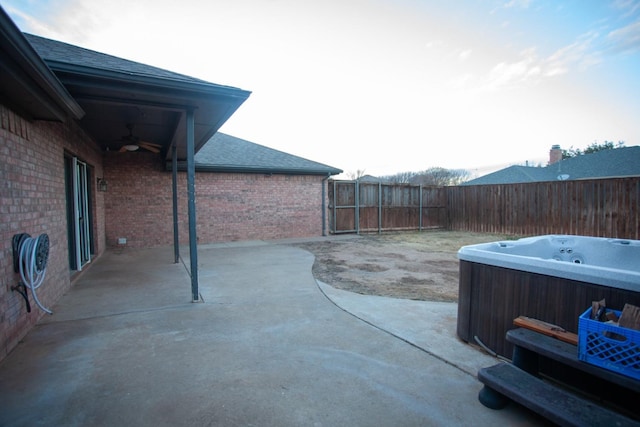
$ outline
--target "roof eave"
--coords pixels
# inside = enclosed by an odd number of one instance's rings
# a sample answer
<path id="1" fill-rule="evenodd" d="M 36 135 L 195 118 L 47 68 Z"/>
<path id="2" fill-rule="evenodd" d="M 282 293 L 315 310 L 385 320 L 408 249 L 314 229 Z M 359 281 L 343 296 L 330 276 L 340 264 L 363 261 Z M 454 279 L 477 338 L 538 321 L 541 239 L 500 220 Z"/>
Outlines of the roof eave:
<path id="1" fill-rule="evenodd" d="M 165 109 L 179 111 L 193 110 L 196 115 L 196 123 L 201 130 L 196 134 L 195 149 L 196 154 L 200 149 L 250 96 L 252 92 L 233 87 L 220 85 L 198 80 L 190 80 L 100 68 L 47 59 L 47 64 L 81 101 L 96 101 L 114 104 L 120 102 L 139 103 Z M 181 122 L 174 133 L 172 144 L 178 144 L 177 158 L 182 161 L 186 158 L 186 147 L 184 143 L 176 142 L 185 140 L 184 129 L 185 123 Z M 172 150 L 166 149 L 166 159 L 172 158 Z M 213 115 L 206 114 L 209 109 L 214 109 L 218 112 Z"/>
<path id="2" fill-rule="evenodd" d="M 29 85 L 29 94 L 38 100 L 39 105 L 46 105 L 51 116 L 47 117 L 61 121 L 65 121 L 69 115 L 77 120 L 84 116 L 84 111 L 59 80 L 41 57 L 37 53 L 15 24 L 0 6 L 0 40 L 2 44 L 2 49 L 15 61 L 14 65 L 19 68 L 20 73 L 15 75 L 20 78 L 20 83 Z M 4 62 L 5 72 L 14 73 L 19 70 L 12 69 L 10 64 Z M 28 111 L 29 100 L 19 100 Z"/>
<path id="3" fill-rule="evenodd" d="M 235 173 L 258 174 L 265 174 L 270 175 L 274 174 L 291 175 L 306 175 L 329 176 L 340 174 L 343 170 L 332 168 L 323 169 L 301 168 L 286 168 L 257 166 L 253 167 L 249 166 L 217 165 L 202 164 L 196 162 L 195 166 L 196 172 L 223 173 Z M 178 162 L 178 171 L 186 171 L 186 162 Z M 171 164 L 167 163 L 167 169 L 171 170 Z"/>
<path id="4" fill-rule="evenodd" d="M 244 101 L 250 96 L 251 92 L 233 87 L 214 84 L 202 81 L 189 81 L 165 77 L 151 76 L 143 74 L 112 70 L 107 70 L 94 67 L 90 67 L 73 64 L 66 62 L 51 60 L 45 61 L 54 72 L 60 72 L 87 77 L 108 80 L 112 82 L 119 82 L 129 84 L 139 84 L 147 86 L 160 88 L 164 91 L 196 92 L 200 95 L 205 94 L 240 99 Z"/>

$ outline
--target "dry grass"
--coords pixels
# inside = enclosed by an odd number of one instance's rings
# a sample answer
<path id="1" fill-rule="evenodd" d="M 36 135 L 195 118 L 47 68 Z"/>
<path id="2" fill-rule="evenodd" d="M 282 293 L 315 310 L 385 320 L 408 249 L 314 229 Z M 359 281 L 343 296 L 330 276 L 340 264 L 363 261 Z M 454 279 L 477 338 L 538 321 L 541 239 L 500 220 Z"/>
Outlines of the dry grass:
<path id="1" fill-rule="evenodd" d="M 458 297 L 458 282 L 459 268 L 457 253 L 461 246 L 509 239 L 513 237 L 502 235 L 444 231 L 424 231 L 422 232 L 409 232 L 365 235 L 352 239 L 338 239 L 315 243 L 306 243 L 297 245 L 313 253 L 316 258 L 313 268 L 313 273 L 316 278 L 336 288 L 363 294 L 418 300 L 441 301 L 456 302 Z"/>

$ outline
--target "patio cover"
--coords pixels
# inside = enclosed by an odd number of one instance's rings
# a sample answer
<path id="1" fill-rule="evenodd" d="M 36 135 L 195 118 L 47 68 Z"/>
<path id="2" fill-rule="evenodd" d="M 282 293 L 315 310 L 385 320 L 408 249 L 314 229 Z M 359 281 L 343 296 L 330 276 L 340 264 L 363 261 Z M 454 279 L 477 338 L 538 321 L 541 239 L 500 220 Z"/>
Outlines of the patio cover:
<path id="1" fill-rule="evenodd" d="M 128 132 L 127 125 L 133 125 L 133 134 L 141 140 L 161 145 L 163 155 L 168 160 L 172 159 L 175 146 L 178 160 L 187 160 L 186 141 L 186 111 L 194 111 L 194 141 L 196 153 L 249 96 L 250 92 L 227 86 L 223 86 L 169 71 L 25 33 L 26 38 L 86 113 L 79 124 L 105 149 L 110 148 Z"/>

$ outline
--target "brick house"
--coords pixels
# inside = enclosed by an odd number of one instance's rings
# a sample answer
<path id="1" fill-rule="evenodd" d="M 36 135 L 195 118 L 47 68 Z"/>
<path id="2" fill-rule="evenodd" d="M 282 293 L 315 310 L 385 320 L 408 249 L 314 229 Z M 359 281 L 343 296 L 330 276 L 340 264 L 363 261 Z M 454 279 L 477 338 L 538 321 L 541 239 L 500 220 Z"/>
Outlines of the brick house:
<path id="1" fill-rule="evenodd" d="M 0 361 L 7 355 L 45 313 L 35 306 L 32 293 L 26 292 L 33 308 L 28 314 L 24 298 L 15 286 L 22 280 L 14 270 L 13 237 L 21 232 L 36 237 L 46 232 L 50 240 L 45 280 L 36 294 L 45 307 L 52 307 L 86 268 L 109 247 L 125 240 L 128 247 L 148 247 L 168 245 L 190 244 L 192 298 L 197 301 L 197 241 L 204 243 L 226 240 L 313 236 L 322 234 L 325 178 L 339 170 L 282 153 L 262 159 L 276 158 L 297 165 L 292 168 L 262 163 L 247 164 L 219 161 L 209 151 L 200 153 L 209 141 L 218 149 L 234 139 L 228 136 L 216 136 L 218 130 L 249 96 L 250 92 L 201 80 L 21 32 L 0 7 L 0 271 Z M 245 156 L 265 151 L 244 140 Z M 172 259 L 157 262 L 176 262 Z"/>
<path id="2" fill-rule="evenodd" d="M 197 239 L 200 244 L 224 241 L 289 238 L 318 236 L 326 233 L 326 219 L 321 213 L 326 210 L 326 183 L 329 176 L 341 173 L 341 170 L 218 132 L 195 155 L 195 180 L 198 208 Z M 167 167 L 154 153 L 141 153 L 125 158 L 118 152 L 105 153 L 105 177 L 109 187 L 106 197 L 106 245 L 117 245 L 118 239 L 126 238 L 128 247 L 145 247 L 171 245 L 173 241 L 171 218 L 171 175 L 167 173 Z M 180 241 L 188 241 L 186 216 L 179 216 Z M 186 212 L 186 198 L 181 196 L 178 210 Z M 186 163 L 181 161 L 177 164 L 179 172 L 186 170 Z M 143 177 L 138 177 L 141 167 L 147 170 Z M 128 203 L 134 196 L 140 203 Z M 129 218 L 135 218 L 132 225 Z"/>
<path id="3" fill-rule="evenodd" d="M 195 156 L 195 163 L 199 210 L 202 214 L 198 222 L 198 237 L 201 242 L 306 237 L 326 234 L 327 220 L 321 213 L 327 210 L 325 193 L 328 179 L 331 175 L 340 174 L 342 170 L 263 146 L 219 132 L 217 132 Z M 179 163 L 178 170 L 187 166 L 183 163 Z"/>

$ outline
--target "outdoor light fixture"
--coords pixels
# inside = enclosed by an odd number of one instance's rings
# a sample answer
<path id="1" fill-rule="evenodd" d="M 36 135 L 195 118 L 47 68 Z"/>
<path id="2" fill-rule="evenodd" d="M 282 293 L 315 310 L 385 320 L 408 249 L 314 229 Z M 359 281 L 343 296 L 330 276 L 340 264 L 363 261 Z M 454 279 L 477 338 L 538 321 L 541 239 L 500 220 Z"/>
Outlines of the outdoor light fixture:
<path id="1" fill-rule="evenodd" d="M 97 181 L 98 191 L 105 192 L 107 192 L 107 185 L 108 185 L 107 181 L 103 178 L 98 178 Z"/>

